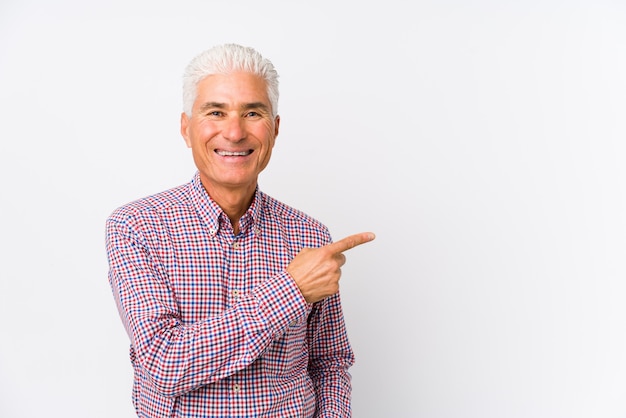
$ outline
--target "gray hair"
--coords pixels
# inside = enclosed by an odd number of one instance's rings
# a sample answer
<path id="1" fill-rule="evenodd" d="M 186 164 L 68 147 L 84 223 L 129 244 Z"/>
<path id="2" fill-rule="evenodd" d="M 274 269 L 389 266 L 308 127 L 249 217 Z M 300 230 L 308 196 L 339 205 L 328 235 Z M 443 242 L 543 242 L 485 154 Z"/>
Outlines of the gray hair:
<path id="1" fill-rule="evenodd" d="M 183 77 L 183 111 L 191 118 L 193 105 L 197 96 L 197 84 L 208 76 L 215 74 L 221 74 L 225 75 L 237 71 L 243 71 L 252 73 L 264 79 L 266 83 L 268 96 L 272 109 L 273 118 L 277 115 L 279 94 L 278 85 L 278 74 L 271 62 L 254 49 L 236 44 L 223 44 L 211 48 L 197 55 L 186 67 Z"/>

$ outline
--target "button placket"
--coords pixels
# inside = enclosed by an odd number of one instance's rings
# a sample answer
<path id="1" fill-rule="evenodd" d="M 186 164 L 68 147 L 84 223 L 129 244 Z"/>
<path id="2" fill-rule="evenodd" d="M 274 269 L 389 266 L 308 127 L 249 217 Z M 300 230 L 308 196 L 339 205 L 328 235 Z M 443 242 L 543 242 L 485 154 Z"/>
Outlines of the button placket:
<path id="1" fill-rule="evenodd" d="M 242 290 L 240 290 L 243 285 L 244 278 L 242 277 L 243 271 L 243 244 L 240 238 L 235 237 L 231 244 L 230 243 L 232 258 L 231 260 L 233 268 L 231 271 L 233 272 L 230 283 L 230 297 L 233 304 L 238 301 L 242 294 Z"/>

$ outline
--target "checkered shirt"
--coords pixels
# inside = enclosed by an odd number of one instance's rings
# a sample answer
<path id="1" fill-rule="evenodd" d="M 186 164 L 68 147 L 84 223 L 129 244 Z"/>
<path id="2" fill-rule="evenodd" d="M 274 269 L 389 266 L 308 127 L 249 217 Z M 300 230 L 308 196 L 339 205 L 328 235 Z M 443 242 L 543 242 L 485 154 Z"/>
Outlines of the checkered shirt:
<path id="1" fill-rule="evenodd" d="M 338 294 L 315 304 L 308 304 L 285 268 L 302 247 L 318 247 L 332 242 L 327 228 L 311 217 L 274 199 L 257 189 L 251 206 L 240 221 L 240 232 L 235 236 L 230 220 L 205 191 L 196 172 L 190 183 L 135 201 L 116 209 L 106 221 L 106 246 L 109 264 L 109 281 L 122 321 L 130 340 L 130 357 L 134 372 L 132 398 L 138 417 L 350 417 L 351 384 L 348 369 L 355 360 L 348 340 Z"/>

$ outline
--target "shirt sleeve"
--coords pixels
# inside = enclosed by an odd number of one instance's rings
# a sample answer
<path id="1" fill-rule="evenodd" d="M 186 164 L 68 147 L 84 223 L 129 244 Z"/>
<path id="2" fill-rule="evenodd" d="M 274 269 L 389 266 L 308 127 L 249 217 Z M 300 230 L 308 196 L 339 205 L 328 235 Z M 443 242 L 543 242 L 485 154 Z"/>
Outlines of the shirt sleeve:
<path id="1" fill-rule="evenodd" d="M 333 417 L 342 418 L 349 418 L 351 414 L 351 377 L 348 370 L 354 363 L 354 355 L 348 340 L 339 294 L 338 293 L 316 304 L 309 318 L 308 341 L 310 349 L 309 372 L 314 384 L 316 395 L 316 417 L 321 418 Z"/>
<path id="2" fill-rule="evenodd" d="M 109 280 L 118 310 L 134 350 L 136 362 L 150 380 L 155 389 L 163 396 L 174 397 L 227 377 L 246 367 L 258 358 L 277 336 L 282 335 L 290 322 L 308 314 L 307 304 L 294 282 L 283 272 L 267 279 L 220 316 L 192 324 L 182 324 L 175 296 L 167 280 L 167 274 L 161 266 L 138 225 L 118 219 L 108 218 L 106 225 L 106 243 L 109 266 Z"/>

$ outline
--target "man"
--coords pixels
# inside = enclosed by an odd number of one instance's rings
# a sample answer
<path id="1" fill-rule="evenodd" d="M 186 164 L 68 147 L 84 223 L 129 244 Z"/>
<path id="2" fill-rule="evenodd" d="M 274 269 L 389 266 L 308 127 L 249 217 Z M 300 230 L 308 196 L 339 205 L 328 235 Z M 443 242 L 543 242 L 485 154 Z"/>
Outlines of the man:
<path id="1" fill-rule="evenodd" d="M 130 355 L 134 371 L 133 402 L 139 417 L 350 417 L 351 384 L 348 369 L 353 363 L 353 355 L 347 336 L 338 291 L 341 266 L 345 263 L 344 251 L 374 239 L 373 233 L 360 233 L 333 243 L 326 227 L 313 218 L 266 195 L 257 187 L 258 174 L 267 166 L 279 130 L 278 101 L 278 75 L 270 61 L 251 48 L 228 44 L 214 47 L 194 58 L 184 74 L 184 111 L 181 116 L 181 132 L 198 168 L 190 183 L 130 203 L 115 210 L 106 221 L 106 237 L 110 285 L 131 344 Z"/>

